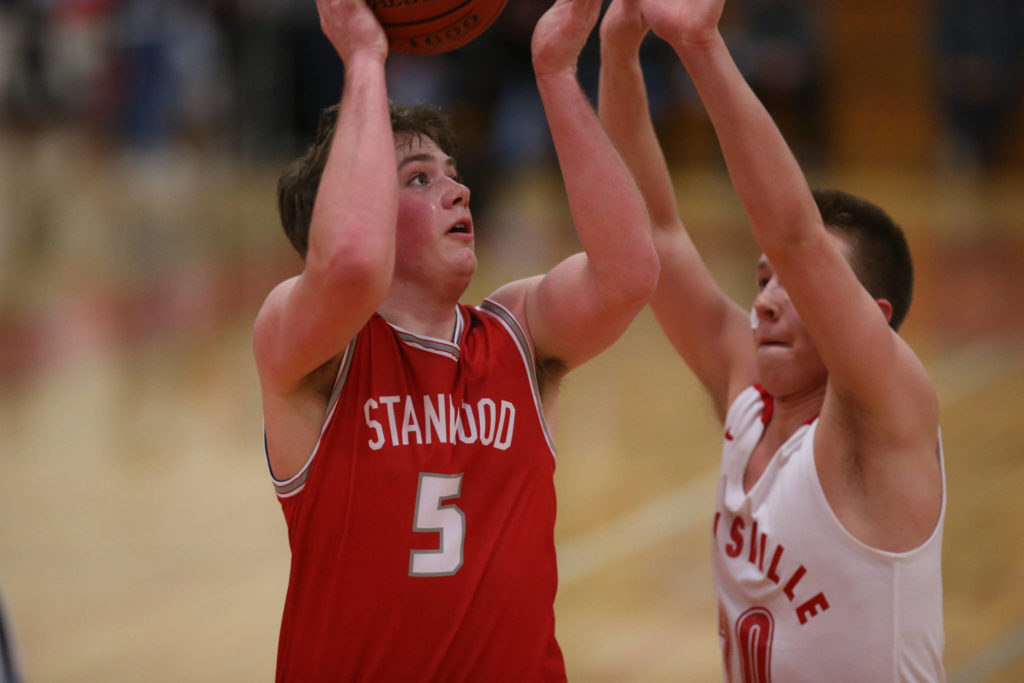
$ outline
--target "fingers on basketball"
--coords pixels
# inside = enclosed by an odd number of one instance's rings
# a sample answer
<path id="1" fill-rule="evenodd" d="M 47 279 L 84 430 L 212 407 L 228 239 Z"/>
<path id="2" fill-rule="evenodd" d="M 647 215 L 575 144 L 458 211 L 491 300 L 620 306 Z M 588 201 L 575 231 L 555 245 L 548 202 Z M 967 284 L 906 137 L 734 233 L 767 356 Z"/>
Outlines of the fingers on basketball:
<path id="1" fill-rule="evenodd" d="M 464 46 L 484 33 L 500 15 L 508 0 L 368 0 L 368 4 L 377 16 L 388 38 L 390 50 L 400 53 L 426 55 L 443 53 Z"/>

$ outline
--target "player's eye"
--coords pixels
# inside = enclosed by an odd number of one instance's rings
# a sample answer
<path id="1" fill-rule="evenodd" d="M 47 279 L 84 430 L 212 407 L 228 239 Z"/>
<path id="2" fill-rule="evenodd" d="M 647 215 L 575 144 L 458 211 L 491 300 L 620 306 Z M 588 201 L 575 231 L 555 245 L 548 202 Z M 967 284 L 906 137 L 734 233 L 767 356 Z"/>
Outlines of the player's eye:
<path id="1" fill-rule="evenodd" d="M 420 185 L 424 185 L 428 183 L 429 179 L 427 175 L 422 172 L 420 172 L 413 175 L 409 180 L 409 184 Z"/>
<path id="2" fill-rule="evenodd" d="M 759 291 L 765 289 L 771 278 L 765 277 L 759 277 L 757 280 L 757 287 Z"/>

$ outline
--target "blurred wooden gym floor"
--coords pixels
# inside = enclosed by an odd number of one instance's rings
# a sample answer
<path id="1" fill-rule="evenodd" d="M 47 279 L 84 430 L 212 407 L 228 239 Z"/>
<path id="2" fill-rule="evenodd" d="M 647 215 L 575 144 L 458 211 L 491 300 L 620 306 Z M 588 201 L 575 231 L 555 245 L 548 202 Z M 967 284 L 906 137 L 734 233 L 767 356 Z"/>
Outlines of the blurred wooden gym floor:
<path id="1" fill-rule="evenodd" d="M 250 324 L 261 294 L 295 264 L 289 260 L 259 266 L 266 250 L 287 251 L 273 221 L 273 175 L 221 169 L 191 178 L 188 162 L 162 161 L 179 172 L 172 183 L 152 182 L 159 196 L 136 200 L 114 191 L 122 181 L 149 182 L 134 166 L 92 173 L 78 188 L 65 214 L 48 217 L 64 227 L 48 265 L 21 274 L 29 282 L 19 295 L 41 335 L 20 334 L 19 357 L 39 362 L 31 372 L 9 364 L 0 392 L 0 440 L 5 483 L 0 503 L 0 579 L 28 681 L 270 681 L 288 567 L 285 526 L 262 460 L 258 390 L 249 349 Z M 708 535 L 720 431 L 704 398 L 645 310 L 620 343 L 566 380 L 557 428 L 559 516 L 557 529 L 561 582 L 556 608 L 558 634 L 574 681 L 719 681 L 717 629 L 708 554 Z M 945 539 L 946 661 L 952 682 L 1024 681 L 1024 460 L 1019 456 L 1024 439 L 1024 220 L 1019 177 L 984 183 L 892 173 L 853 171 L 815 180 L 873 197 L 906 226 L 919 267 L 918 291 L 905 333 L 924 358 L 942 397 L 949 498 Z M 728 292 L 749 303 L 754 259 L 742 214 L 722 174 L 690 172 L 678 176 L 682 204 L 692 231 Z M 509 203 L 529 230 L 481 247 L 482 270 L 465 300 L 472 303 L 502 281 L 545 269 L 572 247 L 571 239 L 545 239 L 544 227 L 560 230 L 561 215 L 548 209 L 559 194 L 541 179 L 526 179 Z M 156 274 L 130 298 L 117 284 L 144 275 L 121 263 L 101 277 L 88 264 L 108 252 L 123 256 L 125 238 L 143 241 Z M 145 205 L 158 213 L 145 235 L 119 235 L 110 220 Z M 212 241 L 220 250 L 167 264 L 182 242 Z M 201 235 L 175 233 L 198 219 Z M 228 222 L 238 228 L 234 237 L 215 234 Z M 17 209 L 19 221 L 47 205 Z"/>

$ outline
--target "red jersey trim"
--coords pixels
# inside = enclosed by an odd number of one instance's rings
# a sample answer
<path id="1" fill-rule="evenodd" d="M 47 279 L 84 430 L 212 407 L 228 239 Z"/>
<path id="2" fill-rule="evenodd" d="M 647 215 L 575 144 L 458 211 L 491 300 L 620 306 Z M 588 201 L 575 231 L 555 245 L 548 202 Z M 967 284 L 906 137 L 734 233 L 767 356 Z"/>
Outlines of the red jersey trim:
<path id="1" fill-rule="evenodd" d="M 485 299 L 476 309 L 492 316 L 502 324 L 516 343 L 528 375 L 530 381 L 535 407 L 542 430 L 553 457 L 556 457 L 556 450 L 543 411 L 538 379 L 536 373 L 536 363 L 527 336 L 513 314 L 502 305 L 490 299 Z"/>
<path id="2" fill-rule="evenodd" d="M 774 409 L 774 398 L 760 383 L 754 383 L 752 386 L 760 395 L 762 403 L 762 412 L 760 418 L 761 424 L 767 426 L 772 417 Z M 728 441 L 735 440 L 728 425 L 726 425 L 725 438 Z M 811 424 L 820 416 L 816 414 L 804 422 L 802 426 Z"/>
<path id="3" fill-rule="evenodd" d="M 320 435 L 312 452 L 302 468 L 292 477 L 286 480 L 280 480 L 275 477 L 269 463 L 269 450 L 267 446 L 266 434 L 264 432 L 264 446 L 271 477 L 276 492 L 279 498 L 287 498 L 298 494 L 303 488 L 309 475 L 312 463 L 319 450 L 321 441 L 334 414 L 341 391 L 350 368 L 355 346 L 358 339 L 358 335 L 347 346 L 343 356 L 328 405 L 326 416 L 322 426 Z"/>

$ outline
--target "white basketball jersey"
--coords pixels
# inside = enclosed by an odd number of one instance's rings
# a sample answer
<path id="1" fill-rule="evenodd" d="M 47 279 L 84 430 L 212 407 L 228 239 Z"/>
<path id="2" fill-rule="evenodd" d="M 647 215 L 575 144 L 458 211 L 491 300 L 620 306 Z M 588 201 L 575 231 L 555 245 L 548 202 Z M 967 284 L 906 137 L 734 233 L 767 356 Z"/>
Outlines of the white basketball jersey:
<path id="1" fill-rule="evenodd" d="M 761 417 L 766 403 L 756 387 L 743 391 L 729 408 L 712 536 L 712 561 L 719 606 L 720 635 L 726 680 L 735 683 L 856 682 L 945 681 L 942 657 L 944 645 L 941 564 L 942 530 L 945 512 L 945 475 L 940 519 L 931 537 L 916 549 L 896 554 L 868 547 L 845 530 L 829 506 L 817 476 L 813 448 L 817 420 L 799 428 L 774 455 L 763 474 L 747 494 L 742 487 L 747 462 L 764 429 Z"/>

